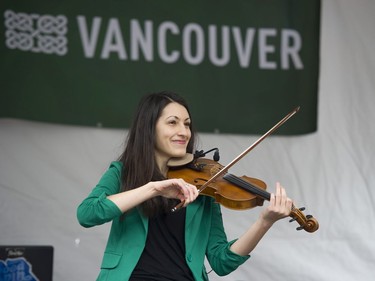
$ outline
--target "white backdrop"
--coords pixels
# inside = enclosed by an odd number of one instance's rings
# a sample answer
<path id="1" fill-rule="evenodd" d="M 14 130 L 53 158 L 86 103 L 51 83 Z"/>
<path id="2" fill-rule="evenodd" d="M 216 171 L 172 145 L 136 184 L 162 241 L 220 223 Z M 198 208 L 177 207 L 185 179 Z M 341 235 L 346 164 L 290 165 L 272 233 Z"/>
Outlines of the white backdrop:
<path id="1" fill-rule="evenodd" d="M 268 185 L 268 190 L 273 192 L 276 181 L 280 181 L 298 206 L 306 206 L 305 213 L 314 215 L 320 223 L 320 229 L 313 234 L 295 230 L 297 223 L 289 223 L 287 219 L 278 222 L 255 249 L 250 260 L 233 273 L 221 279 L 210 272 L 210 280 L 280 280 L 331 281 L 374 280 L 375 250 L 375 128 L 373 124 L 375 120 L 375 58 L 374 54 L 375 0 L 322 0 L 322 9 L 320 90 L 319 94 L 318 131 L 312 134 L 294 137 L 271 136 L 231 169 L 231 173 L 251 176 L 264 180 Z M 75 214 L 77 205 L 89 193 L 111 161 L 116 158 L 121 150 L 126 131 L 83 127 L 56 125 L 10 119 L 0 119 L 0 244 L 34 244 L 53 245 L 55 249 L 54 281 L 93 281 L 97 276 L 110 224 L 85 230 L 78 225 Z M 259 136 L 200 134 L 201 149 L 220 148 L 222 164 L 226 164 L 256 140 Z M 242 233 L 258 216 L 260 208 L 244 211 L 232 211 L 223 208 L 225 224 L 229 238 L 233 239 Z"/>

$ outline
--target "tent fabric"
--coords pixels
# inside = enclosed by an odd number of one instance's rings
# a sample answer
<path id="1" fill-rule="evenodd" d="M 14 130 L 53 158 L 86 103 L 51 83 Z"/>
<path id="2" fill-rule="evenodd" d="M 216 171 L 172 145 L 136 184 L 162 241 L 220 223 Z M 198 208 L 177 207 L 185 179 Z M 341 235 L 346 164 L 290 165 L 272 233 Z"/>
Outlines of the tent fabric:
<path id="1" fill-rule="evenodd" d="M 375 2 L 368 0 L 352 1 L 328 0 L 322 2 L 321 45 L 321 60 L 318 117 L 318 132 L 300 136 L 270 136 L 236 164 L 230 172 L 239 176 L 245 175 L 261 179 L 267 183 L 267 190 L 273 193 L 276 181 L 280 181 L 298 207 L 306 207 L 304 213 L 313 215 L 319 221 L 320 229 L 313 233 L 295 230 L 298 224 L 287 219 L 277 222 L 252 253 L 252 257 L 236 271 L 226 277 L 217 277 L 214 272 L 209 273 L 210 280 L 279 280 L 332 281 L 373 280 L 375 259 L 375 151 L 374 146 L 375 128 L 372 123 L 375 119 L 375 78 L 375 58 L 373 54 L 375 17 Z M 110 224 L 88 229 L 79 226 L 75 214 L 77 206 L 95 185 L 108 166 L 121 152 L 127 131 L 110 129 L 59 125 L 12 119 L 0 119 L 0 244 L 6 245 L 17 244 L 54 245 L 54 281 L 77 280 L 82 281 L 94 280 L 98 274 Z M 200 134 L 199 142 L 202 149 L 219 148 L 221 157 L 220 162 L 225 165 L 255 141 L 259 136 L 247 135 Z M 240 211 L 229 210 L 223 207 L 224 220 L 229 239 L 237 238 L 258 216 L 262 208 Z"/>

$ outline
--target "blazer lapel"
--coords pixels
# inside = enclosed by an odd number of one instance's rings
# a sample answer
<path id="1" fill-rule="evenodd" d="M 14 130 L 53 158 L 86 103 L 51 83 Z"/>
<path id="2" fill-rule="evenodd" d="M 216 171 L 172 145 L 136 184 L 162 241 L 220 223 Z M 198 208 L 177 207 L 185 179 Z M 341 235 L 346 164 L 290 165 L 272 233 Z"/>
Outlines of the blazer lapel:
<path id="1" fill-rule="evenodd" d="M 144 230 L 147 236 L 148 230 L 148 218 L 145 216 L 143 214 L 140 208 L 138 207 L 133 211 L 137 212 L 137 214 L 139 217 L 142 223 Z"/>
<path id="2" fill-rule="evenodd" d="M 202 205 L 199 198 L 198 199 L 188 205 L 186 211 L 186 218 L 185 227 L 188 228 L 194 218 L 194 217 L 197 212 L 202 206 Z"/>

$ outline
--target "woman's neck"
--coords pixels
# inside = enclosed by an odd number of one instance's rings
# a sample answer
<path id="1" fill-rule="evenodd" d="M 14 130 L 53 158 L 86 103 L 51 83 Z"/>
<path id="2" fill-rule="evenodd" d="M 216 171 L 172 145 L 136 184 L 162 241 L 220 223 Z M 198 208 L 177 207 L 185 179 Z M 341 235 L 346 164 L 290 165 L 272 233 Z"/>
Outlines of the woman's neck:
<path id="1" fill-rule="evenodd" d="M 163 176 L 167 177 L 168 171 L 169 170 L 167 165 L 168 161 L 169 160 L 165 159 L 157 158 L 157 164 L 160 171 Z"/>

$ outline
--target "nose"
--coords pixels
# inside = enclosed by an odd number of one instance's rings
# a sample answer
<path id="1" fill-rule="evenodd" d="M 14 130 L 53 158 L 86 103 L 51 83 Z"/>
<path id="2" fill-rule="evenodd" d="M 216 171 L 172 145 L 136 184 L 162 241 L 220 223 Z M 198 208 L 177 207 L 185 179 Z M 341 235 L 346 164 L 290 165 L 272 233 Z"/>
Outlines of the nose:
<path id="1" fill-rule="evenodd" d="M 178 133 L 181 136 L 183 136 L 188 139 L 189 137 L 190 139 L 190 129 L 187 125 L 186 127 L 184 124 L 180 126 Z"/>

